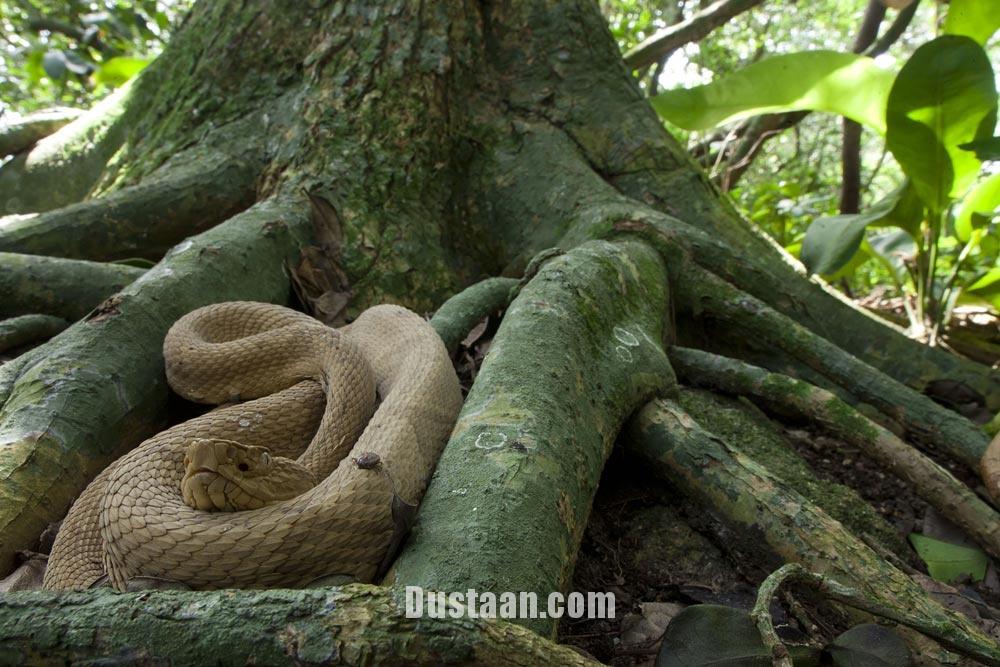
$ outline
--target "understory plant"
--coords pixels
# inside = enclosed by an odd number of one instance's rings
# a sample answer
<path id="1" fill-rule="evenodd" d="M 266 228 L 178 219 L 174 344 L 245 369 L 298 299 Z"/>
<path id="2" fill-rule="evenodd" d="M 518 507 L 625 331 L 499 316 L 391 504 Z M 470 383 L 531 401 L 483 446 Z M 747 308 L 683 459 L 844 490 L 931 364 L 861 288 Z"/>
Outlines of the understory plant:
<path id="1" fill-rule="evenodd" d="M 942 35 L 920 46 L 896 74 L 880 68 L 871 57 L 832 51 L 809 51 L 769 57 L 704 86 L 667 91 L 652 98 L 655 109 L 669 122 L 688 130 L 704 130 L 730 121 L 766 113 L 805 110 L 835 113 L 865 125 L 879 134 L 904 175 L 903 181 L 888 195 L 861 213 L 819 217 L 812 221 L 802 239 L 781 242 L 797 253 L 809 271 L 831 279 L 845 276 L 870 259 L 882 264 L 903 301 L 912 335 L 935 345 L 950 319 L 957 303 L 978 301 L 1000 311 L 1000 268 L 996 267 L 1000 241 L 995 216 L 1000 203 L 1000 173 L 994 162 L 1000 155 L 1000 138 L 994 136 L 998 103 L 994 72 L 983 46 L 1000 24 L 1000 13 L 990 10 L 988 0 L 957 0 L 951 4 Z"/>

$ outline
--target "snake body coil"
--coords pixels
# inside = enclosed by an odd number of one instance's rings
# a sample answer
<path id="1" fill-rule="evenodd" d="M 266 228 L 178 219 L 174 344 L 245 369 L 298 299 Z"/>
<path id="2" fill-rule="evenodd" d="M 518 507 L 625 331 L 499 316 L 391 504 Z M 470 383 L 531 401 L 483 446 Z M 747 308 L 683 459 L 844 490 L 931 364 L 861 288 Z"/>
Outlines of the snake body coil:
<path id="1" fill-rule="evenodd" d="M 301 313 L 270 304 L 231 302 L 200 308 L 177 321 L 163 342 L 169 383 L 183 397 L 205 403 L 243 402 L 219 408 L 154 436 L 107 468 L 87 488 L 68 513 L 53 548 L 44 582 L 46 589 L 88 588 L 107 574 L 115 588 L 124 589 L 132 579 L 148 577 L 179 581 L 192 588 L 300 586 L 327 575 L 343 575 L 370 582 L 386 554 L 394 531 L 391 509 L 394 492 L 410 503 L 419 501 L 460 408 L 462 395 L 448 355 L 436 332 L 418 315 L 398 306 L 374 306 L 343 329 L 334 330 Z"/>

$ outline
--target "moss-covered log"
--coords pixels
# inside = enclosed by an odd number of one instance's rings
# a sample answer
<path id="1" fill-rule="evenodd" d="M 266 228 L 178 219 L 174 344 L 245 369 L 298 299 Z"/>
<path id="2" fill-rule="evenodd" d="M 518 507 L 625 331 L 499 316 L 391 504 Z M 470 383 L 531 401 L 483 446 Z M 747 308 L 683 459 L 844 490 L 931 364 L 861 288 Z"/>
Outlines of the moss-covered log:
<path id="1" fill-rule="evenodd" d="M 533 591 L 542 599 L 552 591 L 565 591 L 603 466 L 622 422 L 646 398 L 671 386 L 670 373 L 661 345 L 667 301 L 665 268 L 660 258 L 644 243 L 591 242 L 547 261 L 509 306 L 426 494 L 406 549 L 388 576 L 397 586 L 418 585 L 428 590 Z M 553 633 L 556 619 L 526 619 L 520 622 L 544 634 Z"/>
<path id="2" fill-rule="evenodd" d="M 831 576 L 884 605 L 926 619 L 925 633 L 949 646 L 961 646 L 963 651 L 988 664 L 1000 664 L 1000 646 L 965 617 L 941 606 L 905 574 L 883 560 L 872 549 L 845 530 L 843 526 L 769 473 L 764 467 L 698 424 L 674 401 L 663 399 L 648 403 L 630 423 L 625 446 L 641 462 L 723 522 L 732 532 L 727 546 L 736 553 L 753 553 L 759 562 L 777 564 L 797 562 L 810 571 Z"/>
<path id="3" fill-rule="evenodd" d="M 390 589 L 359 585 L 336 588 L 297 590 L 189 592 L 169 591 L 117 594 L 105 589 L 83 593 L 14 593 L 0 596 L 0 662 L 6 665 L 57 665 L 89 662 L 96 656 L 128 664 L 225 665 L 419 665 L 578 666 L 599 664 L 568 648 L 551 642 L 523 628 L 505 622 L 463 618 L 407 619 L 402 605 Z"/>
<path id="4" fill-rule="evenodd" d="M 48 523 L 59 520 L 86 484 L 119 454 L 162 426 L 167 393 L 161 349 L 165 332 L 177 318 L 199 306 L 219 301 L 243 299 L 284 303 L 291 293 L 284 265 L 295 260 L 299 246 L 311 232 L 303 201 L 298 208 L 264 202 L 221 225 L 176 247 L 162 262 L 59 337 L 0 367 L 0 485 L 0 571 L 10 571 L 15 551 L 30 547 Z"/>
<path id="5" fill-rule="evenodd" d="M 53 133 L 60 128 L 79 117 L 83 112 L 78 109 L 66 107 L 54 107 L 34 112 L 0 124 L 0 156 L 15 154 L 29 148 L 43 138 Z"/>
<path id="6" fill-rule="evenodd" d="M 50 315 L 36 313 L 22 315 L 0 321 L 0 353 L 31 343 L 49 338 L 59 333 L 69 326 L 68 322 L 62 318 Z"/>
<path id="7" fill-rule="evenodd" d="M 142 276 L 147 270 L 130 265 L 103 263 L 12 253 L 0 253 L 0 294 L 6 295 L 0 303 L 0 318 L 32 313 L 44 313 L 74 321 L 82 317 L 102 301 Z"/>

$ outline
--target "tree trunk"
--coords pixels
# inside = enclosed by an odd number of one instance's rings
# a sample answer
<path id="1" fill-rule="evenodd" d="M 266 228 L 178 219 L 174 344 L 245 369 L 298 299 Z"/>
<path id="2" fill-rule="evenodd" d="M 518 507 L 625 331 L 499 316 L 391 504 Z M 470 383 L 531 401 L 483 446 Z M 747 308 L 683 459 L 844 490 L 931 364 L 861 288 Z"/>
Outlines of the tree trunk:
<path id="1" fill-rule="evenodd" d="M 389 581 L 445 589 L 565 591 L 604 461 L 627 416 L 675 384 L 664 342 L 704 348 L 780 370 L 792 363 L 808 366 L 847 399 L 868 402 L 904 421 L 909 442 L 951 443 L 967 465 L 987 446 L 985 436 L 918 393 L 931 379 L 959 379 L 1000 409 L 998 373 L 917 343 L 833 293 L 745 223 L 666 132 L 631 80 L 595 4 L 586 0 L 484 2 L 278 3 L 261 0 L 198 2 L 165 51 L 115 103 L 86 115 L 41 142 L 68 151 L 84 126 L 105 128 L 78 161 L 63 161 L 83 173 L 54 210 L 0 225 L 0 248 L 80 259 L 153 258 L 160 262 L 61 335 L 0 368 L 0 567 L 10 568 L 16 550 L 27 548 L 104 466 L 165 423 L 167 394 L 160 348 L 165 331 L 179 316 L 203 304 L 240 298 L 289 303 L 293 292 L 330 322 L 349 319 L 371 304 L 390 301 L 429 313 L 462 288 L 486 276 L 524 276 L 448 444 L 413 533 Z M 170 641 L 204 631 L 237 657 L 281 617 L 259 617 L 246 610 L 264 600 L 284 600 L 295 609 L 329 591 L 275 594 L 149 592 L 136 596 L 20 594 L 0 605 L 0 620 L 29 606 L 38 612 L 0 638 L 0 648 L 25 661 L 40 653 L 73 660 L 135 648 L 140 625 L 109 623 L 141 609 L 173 615 L 222 606 Z M 441 310 L 435 326 L 452 348 L 481 314 L 503 306 L 511 295 L 510 280 L 485 282 Z M 42 177 L 16 160 L 0 169 L 0 202 L 13 196 L 12 184 Z M 336 658 L 312 653 L 319 661 L 391 662 L 389 653 L 347 648 Z M 423 637 L 452 631 L 422 622 L 388 629 Z M 352 601 L 341 608 L 306 611 L 350 625 Z M 258 650 L 279 660 L 294 661 L 285 638 Z M 692 493 L 716 499 L 718 478 L 703 474 Z M 554 661 L 563 654 L 534 638 L 522 646 Z M 554 627 L 550 619 L 521 621 L 544 634 Z M 493 625 L 466 629 L 489 644 Z M 926 609 L 940 609 L 926 594 L 910 592 Z M 11 212 L 48 210 L 36 200 Z M 989 640 L 975 637 L 975 648 L 990 656 Z M 486 658 L 463 647 L 466 662 Z M 148 656 L 180 655 L 149 648 Z M 67 627 L 61 640 L 45 633 Z"/>

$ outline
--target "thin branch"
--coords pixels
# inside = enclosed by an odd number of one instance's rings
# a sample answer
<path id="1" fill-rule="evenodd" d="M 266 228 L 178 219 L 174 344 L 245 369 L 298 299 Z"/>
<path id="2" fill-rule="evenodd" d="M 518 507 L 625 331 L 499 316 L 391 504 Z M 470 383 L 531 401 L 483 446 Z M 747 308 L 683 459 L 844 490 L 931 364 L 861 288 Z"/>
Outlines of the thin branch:
<path id="1" fill-rule="evenodd" d="M 640 69 L 668 57 L 676 49 L 690 42 L 698 41 L 734 17 L 762 3 L 764 0 L 720 0 L 686 20 L 659 31 L 626 53 L 623 59 L 631 69 Z"/>

